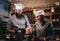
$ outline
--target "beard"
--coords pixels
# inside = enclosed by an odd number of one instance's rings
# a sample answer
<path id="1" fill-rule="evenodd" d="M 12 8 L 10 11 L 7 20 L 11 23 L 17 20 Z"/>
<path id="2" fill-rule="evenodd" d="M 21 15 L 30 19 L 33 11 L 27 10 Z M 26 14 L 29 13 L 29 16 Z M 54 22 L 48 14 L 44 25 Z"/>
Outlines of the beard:
<path id="1" fill-rule="evenodd" d="M 17 13 L 15 14 L 17 18 L 21 18 L 22 16 L 22 12 L 21 14 Z"/>

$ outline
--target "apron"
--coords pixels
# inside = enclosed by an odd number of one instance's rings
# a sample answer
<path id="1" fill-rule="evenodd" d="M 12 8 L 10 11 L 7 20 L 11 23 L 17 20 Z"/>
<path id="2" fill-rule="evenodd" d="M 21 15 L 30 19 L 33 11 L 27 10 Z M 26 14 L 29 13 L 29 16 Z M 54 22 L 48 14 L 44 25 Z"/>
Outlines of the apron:
<path id="1" fill-rule="evenodd" d="M 44 23 L 46 24 L 42 26 L 40 22 L 36 22 L 36 31 L 37 37 L 41 37 L 44 36 L 44 31 L 47 27 L 48 26 L 48 22 Z"/>
<path id="2" fill-rule="evenodd" d="M 19 31 L 19 29 L 25 28 L 25 23 L 26 23 L 26 21 L 24 17 L 22 17 L 21 19 L 18 19 L 14 14 L 11 18 L 13 24 L 15 27 L 13 27 L 13 29 L 17 30 L 17 31 Z M 16 28 L 15 28 L 16 27 Z"/>

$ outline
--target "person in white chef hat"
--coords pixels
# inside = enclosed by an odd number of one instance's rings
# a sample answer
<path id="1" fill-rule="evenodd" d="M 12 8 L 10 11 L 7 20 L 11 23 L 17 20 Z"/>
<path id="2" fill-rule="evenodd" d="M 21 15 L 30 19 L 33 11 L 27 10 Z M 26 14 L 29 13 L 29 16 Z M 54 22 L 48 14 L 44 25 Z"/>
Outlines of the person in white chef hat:
<path id="1" fill-rule="evenodd" d="M 10 19 L 7 26 L 8 31 L 13 32 L 17 31 L 18 33 L 17 35 L 18 35 L 18 37 L 20 37 L 22 40 L 21 41 L 23 40 L 24 36 L 25 33 L 28 34 L 29 32 L 28 30 L 29 30 L 30 27 L 30 24 L 29 21 L 26 15 L 24 15 L 22 12 L 25 7 L 24 5 L 20 3 L 17 4 L 14 4 L 15 7 L 15 11 L 16 13 L 10 17 Z M 24 31 L 21 33 L 22 35 L 20 36 L 19 34 L 21 32 L 20 30 L 22 29 Z M 11 26 L 14 26 L 14 27 L 11 27 Z M 13 23 L 11 24 L 11 23 Z M 14 29 L 14 30 L 13 29 Z M 14 36 L 15 37 L 15 36 Z M 22 37 L 21 37 L 22 36 Z"/>
<path id="2" fill-rule="evenodd" d="M 49 28 L 50 30 L 47 31 L 50 31 L 51 33 L 48 34 L 51 34 L 52 33 L 52 30 L 51 29 L 54 27 L 53 27 L 51 22 L 44 21 L 44 16 L 43 15 L 44 15 L 44 10 L 38 10 L 36 11 L 36 9 L 34 9 L 33 13 L 34 13 L 34 16 L 35 16 L 35 26 L 34 27 L 35 27 L 35 30 L 36 31 L 34 35 L 35 35 L 35 41 L 42 41 L 40 39 L 42 39 L 45 40 L 45 38 L 41 38 L 41 37 L 46 36 L 44 34 L 45 33 L 45 30 L 46 28 L 51 27 Z M 51 29 L 50 28 L 51 28 Z M 50 31 L 51 30 L 51 31 Z"/>
<path id="3" fill-rule="evenodd" d="M 42 21 L 44 13 L 44 10 L 37 10 L 39 11 L 34 10 L 35 20 L 38 21 Z"/>
<path id="4" fill-rule="evenodd" d="M 44 10 L 37 10 L 37 12 L 35 8 L 33 12 L 34 13 L 35 19 L 35 25 L 37 36 L 37 38 L 41 36 L 43 28 L 42 25 L 41 25 L 44 20 L 43 16 L 44 14 Z M 39 34 L 39 32 L 40 32 L 40 33 Z"/>

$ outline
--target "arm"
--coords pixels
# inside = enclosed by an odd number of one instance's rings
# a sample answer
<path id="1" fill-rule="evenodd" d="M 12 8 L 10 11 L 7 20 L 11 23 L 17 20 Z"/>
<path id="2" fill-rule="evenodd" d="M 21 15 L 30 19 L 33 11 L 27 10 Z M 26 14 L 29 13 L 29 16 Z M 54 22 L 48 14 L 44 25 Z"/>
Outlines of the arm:
<path id="1" fill-rule="evenodd" d="M 49 23 L 46 29 L 45 30 L 46 36 L 53 36 L 54 32 L 53 31 L 53 26 L 52 22 L 49 22 Z"/>
<path id="2" fill-rule="evenodd" d="M 31 32 L 32 27 L 31 27 L 28 19 L 26 15 L 25 17 L 26 21 L 26 32 L 27 34 Z"/>
<path id="3" fill-rule="evenodd" d="M 30 23 L 27 17 L 28 16 L 25 16 L 26 24 L 26 26 L 30 26 Z"/>
<path id="4" fill-rule="evenodd" d="M 11 29 L 11 23 L 12 23 L 10 18 L 7 24 L 7 30 L 10 32 L 15 32 L 15 31 Z"/>
<path id="5" fill-rule="evenodd" d="M 10 18 L 7 24 L 7 30 L 11 28 L 11 20 Z"/>

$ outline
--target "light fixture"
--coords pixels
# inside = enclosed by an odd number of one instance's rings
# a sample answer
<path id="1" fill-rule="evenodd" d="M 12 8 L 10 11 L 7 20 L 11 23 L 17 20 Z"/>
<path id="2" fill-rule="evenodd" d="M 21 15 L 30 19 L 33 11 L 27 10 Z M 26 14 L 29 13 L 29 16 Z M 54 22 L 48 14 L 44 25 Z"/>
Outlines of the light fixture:
<path id="1" fill-rule="evenodd" d="M 36 9 L 35 10 L 34 8 L 33 13 L 36 13 Z"/>
<path id="2" fill-rule="evenodd" d="M 59 40 L 59 38 L 56 38 L 56 40 Z"/>
<path id="3" fill-rule="evenodd" d="M 55 5 L 59 6 L 59 2 L 55 2 Z"/>
<path id="4" fill-rule="evenodd" d="M 54 12 L 54 8 L 52 6 L 51 11 L 52 12 Z"/>

